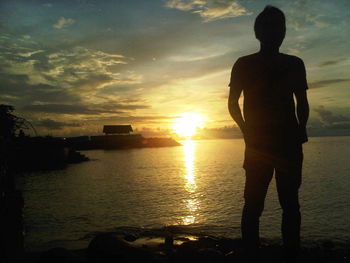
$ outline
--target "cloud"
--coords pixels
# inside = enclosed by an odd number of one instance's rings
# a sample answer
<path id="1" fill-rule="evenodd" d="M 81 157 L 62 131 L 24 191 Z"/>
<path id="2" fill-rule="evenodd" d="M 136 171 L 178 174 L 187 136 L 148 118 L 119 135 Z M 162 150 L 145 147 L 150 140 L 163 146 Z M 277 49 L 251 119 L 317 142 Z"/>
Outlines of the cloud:
<path id="1" fill-rule="evenodd" d="M 193 9 L 197 5 L 201 5 L 205 4 L 205 1 L 198 0 L 200 1 L 192 0 L 188 1 L 180 0 L 168 0 L 165 5 L 165 7 L 169 8 L 173 8 L 184 11 L 189 11 Z"/>
<path id="2" fill-rule="evenodd" d="M 56 121 L 48 118 L 46 119 L 42 119 L 34 122 L 34 125 L 39 127 L 43 127 L 49 130 L 60 130 L 66 127 L 81 127 L 82 125 L 78 123 L 71 123 Z"/>
<path id="3" fill-rule="evenodd" d="M 48 7 L 49 8 L 53 6 L 51 3 L 45 3 L 41 5 L 44 7 Z"/>
<path id="4" fill-rule="evenodd" d="M 193 13 L 201 16 L 205 22 L 213 21 L 215 20 L 227 18 L 236 17 L 244 15 L 249 15 L 250 13 L 242 6 L 238 2 L 234 1 L 224 0 L 168 0 L 164 7 L 177 9 L 183 11 L 189 11 Z"/>
<path id="5" fill-rule="evenodd" d="M 344 83 L 350 81 L 349 77 L 348 79 L 331 79 L 318 81 L 309 83 L 308 85 L 310 89 L 318 88 L 327 87 L 334 84 L 340 83 Z"/>
<path id="6" fill-rule="evenodd" d="M 27 105 L 21 108 L 23 110 L 35 113 L 48 113 L 59 114 L 80 115 L 91 115 L 108 114 L 106 113 L 113 114 L 121 114 L 131 110 L 142 109 L 146 109 L 151 107 L 149 105 L 137 104 L 121 104 L 111 102 L 109 103 L 104 103 L 91 105 L 77 104 L 37 104 Z"/>
<path id="7" fill-rule="evenodd" d="M 111 54 L 97 50 L 89 49 L 77 46 L 69 49 L 48 51 L 40 56 L 37 56 L 38 59 L 34 65 L 36 72 L 40 72 L 40 74 L 43 78 L 52 83 L 56 83 L 66 88 L 74 89 L 74 92 L 80 92 L 93 93 L 98 89 L 103 88 L 104 86 L 118 83 L 127 84 L 136 83 L 140 82 L 142 77 L 136 74 L 121 74 L 119 71 L 119 65 L 127 64 L 128 59 L 119 54 Z"/>
<path id="8" fill-rule="evenodd" d="M 53 27 L 57 29 L 61 29 L 65 27 L 69 27 L 68 26 L 73 24 L 74 22 L 75 24 L 75 20 L 71 18 L 60 17 L 54 25 L 53 23 Z"/>
<path id="9" fill-rule="evenodd" d="M 324 61 L 324 62 L 319 64 L 319 67 L 321 67 L 333 65 L 338 64 L 340 62 L 346 60 L 343 58 L 341 59 L 336 60 L 332 60 Z"/>
<path id="10" fill-rule="evenodd" d="M 39 133 L 54 131 L 56 135 L 79 134 L 85 131 L 88 124 L 84 120 L 91 118 L 96 120 L 95 124 L 88 127 L 88 131 L 95 131 L 96 125 L 100 126 L 103 118 L 114 117 L 114 123 L 127 121 L 131 118 L 133 122 L 142 123 L 141 119 L 132 116 L 135 111 L 152 108 L 147 102 L 138 95 L 133 93 L 134 85 L 138 85 L 143 82 L 142 75 L 124 68 L 132 59 L 120 54 L 78 46 L 69 47 L 55 46 L 44 47 L 30 39 L 26 41 L 15 37 L 0 38 L 0 51 L 2 58 L 0 65 L 0 103 L 6 103 L 15 106 L 20 115 L 31 121 L 37 128 Z M 120 87 L 128 92 L 119 92 Z"/>
<path id="11" fill-rule="evenodd" d="M 43 52 L 45 50 L 36 50 L 32 51 L 25 52 L 21 53 L 18 53 L 19 56 L 26 57 L 31 57 L 31 56 L 36 54 L 39 53 Z"/>
<path id="12" fill-rule="evenodd" d="M 95 109 L 95 110 L 91 109 L 88 107 L 83 105 L 65 104 L 49 104 L 37 105 L 33 104 L 35 105 L 27 105 L 23 107 L 22 106 L 22 110 L 30 112 L 45 113 L 66 114 L 74 115 L 77 114 L 86 114 L 84 115 L 91 114 L 98 114 L 103 113 L 99 110 Z"/>
<path id="13" fill-rule="evenodd" d="M 205 54 L 198 54 L 197 56 L 196 52 L 191 52 L 195 54 L 191 54 L 188 51 L 188 53 L 184 55 L 177 55 L 167 58 L 175 62 L 192 62 L 202 60 L 206 60 L 217 57 L 225 55 L 228 53 L 228 50 L 222 50 L 220 51 L 219 51 L 208 54 L 204 52 L 201 52 Z"/>
<path id="14" fill-rule="evenodd" d="M 324 106 L 320 105 L 319 107 L 314 109 L 315 112 L 317 112 L 322 122 L 323 123 L 327 126 L 345 126 L 350 124 L 350 118 L 346 116 L 339 114 L 334 114 L 332 111 L 326 110 Z"/>
<path id="15" fill-rule="evenodd" d="M 145 123 L 150 124 L 153 120 L 153 123 L 163 123 L 165 119 L 166 120 L 170 120 L 178 118 L 179 117 L 174 116 L 156 115 L 144 115 L 136 116 L 130 115 L 122 116 L 117 115 L 113 116 L 109 116 L 96 118 L 94 117 L 87 117 L 86 120 L 90 122 L 103 123 L 107 123 L 105 122 L 112 123 Z"/>
<path id="16" fill-rule="evenodd" d="M 317 5 L 312 1 L 290 1 L 289 6 L 286 10 L 287 23 L 287 27 L 296 30 L 296 31 L 304 29 L 310 26 L 315 26 L 320 28 L 328 26 L 329 22 L 325 16 L 320 12 L 321 6 Z"/>
<path id="17" fill-rule="evenodd" d="M 78 44 L 94 46 L 102 46 L 106 43 L 113 43 L 113 49 L 118 50 L 125 56 L 122 60 L 128 63 L 126 64 L 115 65 L 123 70 L 124 77 L 127 77 L 125 84 L 120 80 L 114 84 L 110 84 L 104 87 L 99 86 L 98 90 L 105 95 L 120 94 L 120 91 L 125 91 L 125 96 L 134 96 L 135 94 L 140 97 L 149 96 L 150 92 L 166 86 L 173 86 L 174 82 L 180 82 L 186 79 L 194 79 L 213 74 L 225 70 L 229 70 L 232 66 L 233 60 L 239 51 L 231 46 L 228 48 L 221 42 L 212 42 L 211 34 L 205 33 L 207 29 L 216 36 L 225 37 L 232 37 L 227 34 L 227 28 L 223 27 L 217 28 L 214 23 L 208 24 L 204 28 L 202 23 L 194 17 L 183 19 L 167 25 L 161 24 L 157 31 L 145 32 L 133 32 L 131 31 L 127 33 L 126 41 L 114 41 L 113 35 L 106 38 L 104 43 L 98 41 L 102 41 L 97 35 L 85 38 Z M 235 37 L 239 38 L 240 33 L 238 31 Z M 151 60 L 156 56 L 156 61 Z M 193 34 L 194 31 L 200 34 Z"/>
<path id="18" fill-rule="evenodd" d="M 23 43 L 15 38 L 2 38 L 0 41 L 0 52 L 2 55 L 2 59 L 0 63 L 0 80 L 2 84 L 0 87 L 0 93 L 8 99 L 18 98 L 19 106 L 24 105 L 33 104 L 33 102 L 39 102 L 43 104 L 63 102 L 68 103 L 75 102 L 79 103 L 85 100 L 91 100 L 93 95 L 97 94 L 98 90 L 109 85 L 121 85 L 126 86 L 142 82 L 142 76 L 133 72 L 121 72 L 121 67 L 131 60 L 120 54 L 110 53 L 78 46 L 62 49 L 53 47 L 44 49 L 39 49 L 40 44 L 32 43 Z"/>
<path id="19" fill-rule="evenodd" d="M 308 132 L 310 136 L 350 136 L 350 118 L 346 115 L 334 113 L 334 112 L 330 110 L 325 108 L 325 107 L 321 105 L 313 110 L 318 114 L 319 118 L 311 118 L 308 123 Z M 339 108 L 336 110 L 340 110 L 347 113 L 349 109 L 343 108 Z"/>

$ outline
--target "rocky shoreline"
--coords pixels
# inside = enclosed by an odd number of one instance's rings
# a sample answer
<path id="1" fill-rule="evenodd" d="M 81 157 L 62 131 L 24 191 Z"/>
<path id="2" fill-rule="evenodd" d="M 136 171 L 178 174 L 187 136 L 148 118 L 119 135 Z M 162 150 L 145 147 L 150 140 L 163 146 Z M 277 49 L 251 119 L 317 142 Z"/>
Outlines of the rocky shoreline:
<path id="1" fill-rule="evenodd" d="M 242 251 L 241 239 L 233 239 L 221 237 L 215 237 L 202 234 L 190 235 L 192 234 L 174 232 L 172 228 L 166 227 L 158 230 L 137 230 L 133 229 L 104 233 L 95 233 L 87 237 L 91 240 L 87 248 L 76 250 L 70 250 L 60 247 L 41 252 L 27 252 L 24 256 L 23 262 L 132 262 L 156 262 L 160 263 L 177 262 L 238 262 L 248 262 L 246 256 Z M 335 263 L 339 262 L 346 263 L 350 262 L 350 244 L 338 244 L 331 241 L 321 241 L 302 248 L 298 262 L 324 262 Z M 256 262 L 286 262 L 281 245 L 271 240 L 263 240 L 259 258 L 255 256 Z"/>
<path id="2" fill-rule="evenodd" d="M 140 135 L 112 135 L 110 136 L 84 136 L 72 138 L 46 137 L 29 137 L 25 136 L 15 138 L 7 147 L 7 155 L 11 157 L 11 161 L 17 172 L 31 172 L 35 171 L 60 169 L 65 168 L 68 164 L 84 162 L 90 159 L 78 151 L 85 150 L 92 150 L 96 149 L 111 150 L 120 150 L 136 148 L 144 148 L 165 147 L 180 146 L 181 144 L 170 138 L 145 138 Z"/>
<path id="3" fill-rule="evenodd" d="M 112 135 L 90 136 L 83 136 L 66 138 L 65 141 L 69 147 L 78 150 L 86 150 L 103 149 L 107 150 L 120 149 L 143 148 L 164 147 L 180 146 L 181 144 L 173 139 L 164 137 L 165 138 L 156 137 L 146 138 L 139 134 L 131 134 L 127 135 Z"/>

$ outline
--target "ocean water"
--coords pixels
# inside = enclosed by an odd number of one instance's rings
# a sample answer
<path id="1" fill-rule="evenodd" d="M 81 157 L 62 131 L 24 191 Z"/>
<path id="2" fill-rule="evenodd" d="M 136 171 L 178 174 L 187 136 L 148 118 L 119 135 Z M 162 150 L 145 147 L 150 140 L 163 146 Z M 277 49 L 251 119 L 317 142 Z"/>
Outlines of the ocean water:
<path id="1" fill-rule="evenodd" d="M 240 237 L 240 219 L 243 202 L 244 172 L 242 168 L 244 143 L 241 139 L 226 140 L 183 141 L 181 146 L 174 147 L 121 150 L 101 150 L 83 151 L 92 161 L 71 165 L 62 170 L 38 172 L 22 176 L 18 182 L 25 198 L 24 218 L 26 229 L 25 244 L 28 250 L 43 249 L 60 246 L 74 248 L 87 245 L 89 234 L 100 231 L 112 231 L 118 227 L 127 226 L 149 228 L 176 225 L 199 230 L 212 235 L 231 237 Z M 300 191 L 300 198 L 302 217 L 302 227 L 301 234 L 303 240 L 332 240 L 338 242 L 350 242 L 350 137 L 324 137 L 311 139 L 304 146 L 303 182 Z M 274 179 L 271 181 L 265 204 L 265 208 L 261 221 L 261 236 L 270 239 L 280 239 L 280 229 L 281 211 L 278 201 Z"/>

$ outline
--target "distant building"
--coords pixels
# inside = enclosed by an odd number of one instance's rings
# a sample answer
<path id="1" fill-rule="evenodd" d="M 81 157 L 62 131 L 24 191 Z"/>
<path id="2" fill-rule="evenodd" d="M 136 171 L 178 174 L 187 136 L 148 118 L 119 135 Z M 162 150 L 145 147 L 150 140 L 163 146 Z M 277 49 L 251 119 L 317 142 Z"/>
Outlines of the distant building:
<path id="1" fill-rule="evenodd" d="M 105 133 L 105 135 L 114 134 L 130 134 L 130 132 L 133 132 L 131 125 L 104 125 L 103 129 L 103 133 Z"/>

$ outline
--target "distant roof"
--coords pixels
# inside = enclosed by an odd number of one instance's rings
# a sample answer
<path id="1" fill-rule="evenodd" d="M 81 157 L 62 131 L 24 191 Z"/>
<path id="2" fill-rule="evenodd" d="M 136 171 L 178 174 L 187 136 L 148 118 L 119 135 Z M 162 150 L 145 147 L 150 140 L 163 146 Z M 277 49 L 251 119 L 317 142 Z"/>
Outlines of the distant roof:
<path id="1" fill-rule="evenodd" d="M 104 125 L 103 129 L 103 133 L 109 134 L 128 133 L 133 131 L 131 125 Z"/>

